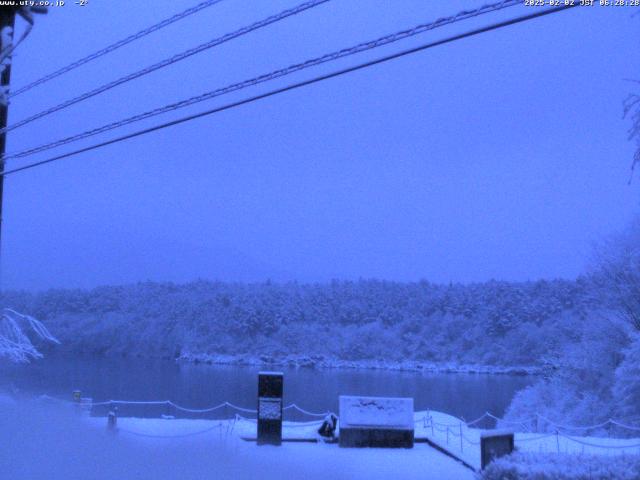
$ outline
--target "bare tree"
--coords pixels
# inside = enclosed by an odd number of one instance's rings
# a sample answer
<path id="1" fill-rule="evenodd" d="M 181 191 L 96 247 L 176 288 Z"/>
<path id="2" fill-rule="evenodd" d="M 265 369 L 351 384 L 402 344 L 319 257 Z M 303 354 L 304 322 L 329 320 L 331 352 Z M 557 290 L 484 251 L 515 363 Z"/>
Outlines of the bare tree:
<path id="1" fill-rule="evenodd" d="M 629 118 L 631 121 L 631 125 L 628 130 L 628 136 L 629 140 L 635 140 L 638 147 L 635 153 L 632 164 L 632 172 L 640 161 L 640 93 L 630 93 L 623 103 L 624 113 L 624 118 Z M 640 84 L 640 81 L 636 80 L 631 80 L 635 83 Z"/>
<path id="2" fill-rule="evenodd" d="M 28 315 L 24 315 L 7 308 L 5 308 L 0 317 L 0 359 L 5 358 L 13 362 L 21 363 L 28 362 L 32 359 L 41 358 L 42 354 L 38 350 L 33 344 L 29 336 L 54 343 L 59 343 L 41 322 Z"/>
<path id="3" fill-rule="evenodd" d="M 598 247 L 595 252 L 596 276 L 604 280 L 608 288 L 612 289 L 615 293 L 623 314 L 636 331 L 640 331 L 640 216 L 635 218 L 631 225 L 622 233 L 611 237 Z"/>

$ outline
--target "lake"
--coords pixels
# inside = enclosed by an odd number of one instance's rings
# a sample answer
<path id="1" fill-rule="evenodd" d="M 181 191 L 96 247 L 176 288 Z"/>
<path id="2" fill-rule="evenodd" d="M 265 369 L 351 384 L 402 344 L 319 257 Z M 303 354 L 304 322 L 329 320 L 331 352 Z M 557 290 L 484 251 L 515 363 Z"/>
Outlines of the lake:
<path id="1" fill-rule="evenodd" d="M 189 408 L 207 408 L 227 401 L 234 404 L 253 409 L 256 405 L 258 367 L 218 366 L 177 363 L 167 360 L 98 357 L 83 356 L 79 357 L 50 357 L 25 365 L 0 364 L 0 389 L 11 389 L 31 394 L 45 394 L 70 401 L 74 389 L 81 390 L 83 396 L 93 398 L 94 402 L 110 400 L 169 400 Z M 480 374 L 438 374 L 376 370 L 318 370 L 307 368 L 276 368 L 284 372 L 284 404 L 295 403 L 308 410 L 318 412 L 338 410 L 338 398 L 339 394 L 413 397 L 416 410 L 438 410 L 469 420 L 475 419 L 487 411 L 501 417 L 517 391 L 533 383 L 536 377 Z M 158 416 L 162 414 L 185 416 L 164 406 L 126 406 L 120 406 L 120 415 Z M 206 416 L 212 418 L 231 417 L 235 412 L 226 408 Z M 289 411 L 285 418 L 293 420 L 309 420 Z M 97 409 L 96 414 L 105 413 Z"/>

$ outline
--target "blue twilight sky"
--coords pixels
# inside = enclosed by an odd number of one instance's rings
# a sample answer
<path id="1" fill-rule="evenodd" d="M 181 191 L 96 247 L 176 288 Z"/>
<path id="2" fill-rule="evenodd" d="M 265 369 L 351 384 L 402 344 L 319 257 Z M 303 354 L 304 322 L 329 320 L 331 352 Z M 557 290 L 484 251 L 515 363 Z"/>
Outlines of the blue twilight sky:
<path id="1" fill-rule="evenodd" d="M 240 281 L 280 280 L 321 281 L 333 278 L 375 277 L 394 280 L 479 281 L 493 278 L 511 280 L 577 276 L 585 268 L 592 243 L 624 226 L 638 209 L 638 181 L 627 186 L 634 145 L 626 139 L 627 122 L 622 119 L 622 100 L 635 86 L 624 79 L 640 77 L 640 18 L 631 7 L 577 8 L 446 45 L 388 63 L 25 172 L 7 177 L 2 245 L 3 288 L 83 287 L 148 280 L 186 281 L 198 278 Z M 333 0 L 9 133 L 8 151 L 20 150 L 369 39 L 485 3 L 481 1 Z M 299 3 L 291 0 L 227 0 L 12 100 L 10 123 L 190 47 Z M 70 2 L 37 18 L 34 30 L 16 52 L 11 82 L 15 88 L 194 4 L 198 0 L 141 2 L 90 0 L 85 8 Z M 520 6 L 426 33 L 406 41 L 125 128 L 125 132 L 221 104 L 291 82 L 533 10 Z"/>

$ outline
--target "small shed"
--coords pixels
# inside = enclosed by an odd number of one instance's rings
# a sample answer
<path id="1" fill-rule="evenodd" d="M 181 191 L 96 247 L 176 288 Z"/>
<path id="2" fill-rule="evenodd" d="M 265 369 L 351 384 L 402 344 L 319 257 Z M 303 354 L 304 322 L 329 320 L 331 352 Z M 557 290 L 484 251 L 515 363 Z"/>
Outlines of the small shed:
<path id="1" fill-rule="evenodd" d="M 414 409 L 413 398 L 368 397 L 358 396 L 339 396 L 339 447 L 373 447 L 396 448 L 412 448 L 414 441 Z"/>

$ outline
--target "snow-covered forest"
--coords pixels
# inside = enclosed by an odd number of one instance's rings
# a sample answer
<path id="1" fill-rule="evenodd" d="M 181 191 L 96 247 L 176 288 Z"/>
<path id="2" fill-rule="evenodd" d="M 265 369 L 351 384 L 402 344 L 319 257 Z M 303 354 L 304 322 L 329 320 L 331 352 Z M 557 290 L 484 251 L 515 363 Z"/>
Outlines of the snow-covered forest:
<path id="1" fill-rule="evenodd" d="M 262 356 L 267 359 L 295 355 L 352 360 L 450 362 L 505 366 L 541 366 L 567 345 L 578 341 L 581 331 L 599 322 L 615 305 L 615 295 L 602 280 L 592 276 L 573 281 L 561 280 L 514 283 L 493 281 L 468 285 L 437 285 L 426 282 L 398 283 L 373 280 L 339 281 L 323 284 L 274 283 L 234 284 L 200 281 L 188 284 L 150 283 L 83 290 L 51 290 L 39 293 L 5 292 L 4 303 L 43 321 L 63 344 L 55 349 L 73 352 L 175 357 L 190 354 Z"/>

